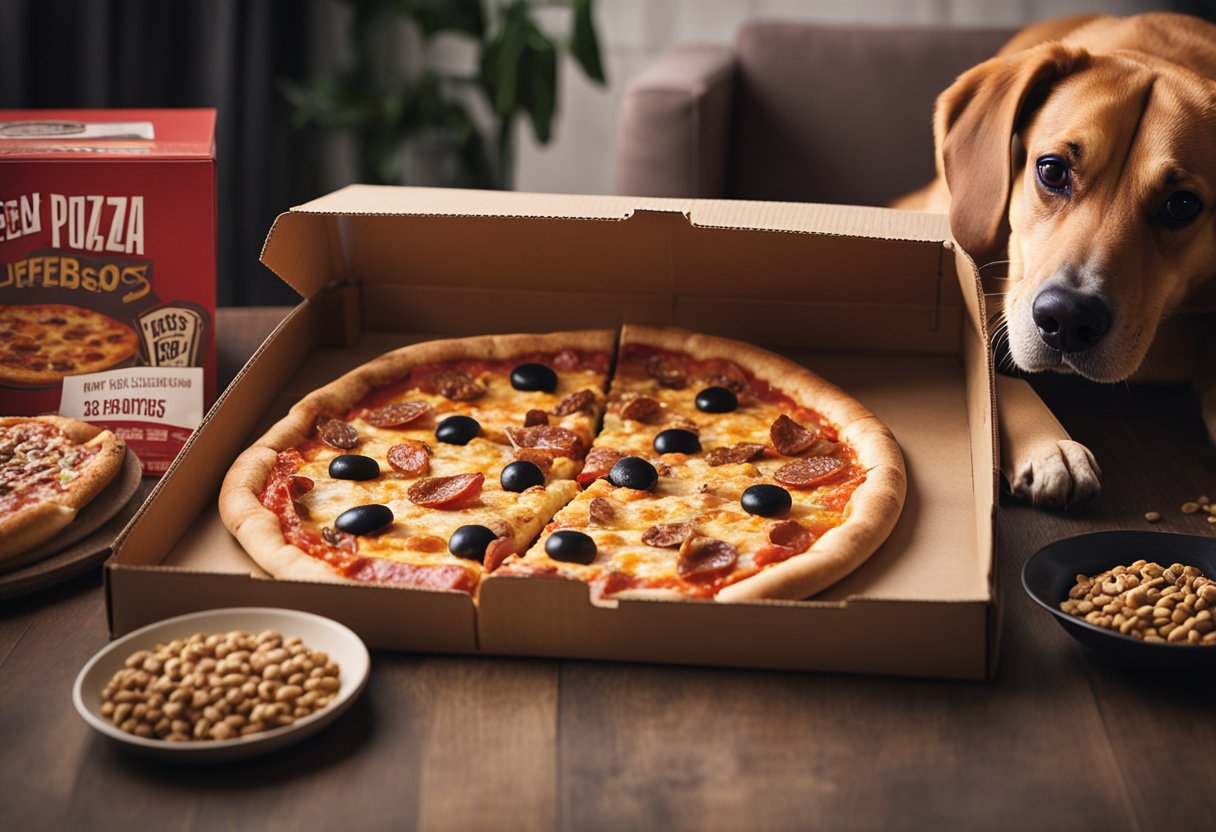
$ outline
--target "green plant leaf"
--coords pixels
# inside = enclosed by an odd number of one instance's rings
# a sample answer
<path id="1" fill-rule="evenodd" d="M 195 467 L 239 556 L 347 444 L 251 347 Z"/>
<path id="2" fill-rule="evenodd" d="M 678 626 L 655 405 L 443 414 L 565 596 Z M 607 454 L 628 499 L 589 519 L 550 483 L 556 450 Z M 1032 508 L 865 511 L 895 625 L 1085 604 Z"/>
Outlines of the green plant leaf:
<path id="1" fill-rule="evenodd" d="M 602 84 L 606 83 L 606 76 L 603 67 L 599 45 L 593 17 L 593 0 L 573 0 L 573 28 L 569 42 L 569 50 L 578 62 L 587 76 L 594 81 Z"/>
<path id="2" fill-rule="evenodd" d="M 499 26 L 487 42 L 483 53 L 482 72 L 482 81 L 494 110 L 497 115 L 503 118 L 517 109 L 522 85 L 519 77 L 530 24 L 527 0 L 513 0 L 503 10 Z"/>
<path id="3" fill-rule="evenodd" d="M 552 139 L 552 122 L 556 110 L 557 88 L 557 48 L 536 26 L 532 25 L 528 34 L 527 48 L 524 53 L 521 68 L 521 107 L 527 112 L 537 139 L 541 144 L 546 144 Z"/>

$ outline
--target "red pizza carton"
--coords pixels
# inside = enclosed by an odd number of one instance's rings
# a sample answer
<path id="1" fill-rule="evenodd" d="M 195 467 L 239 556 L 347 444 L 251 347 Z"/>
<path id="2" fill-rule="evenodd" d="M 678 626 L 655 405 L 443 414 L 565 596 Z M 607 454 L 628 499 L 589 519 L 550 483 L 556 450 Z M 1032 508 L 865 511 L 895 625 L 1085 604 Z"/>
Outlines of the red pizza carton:
<path id="1" fill-rule="evenodd" d="M 21 415 L 56 412 L 108 427 L 128 442 L 150 475 L 164 473 L 215 397 L 215 110 L 0 110 L 0 414 Z"/>

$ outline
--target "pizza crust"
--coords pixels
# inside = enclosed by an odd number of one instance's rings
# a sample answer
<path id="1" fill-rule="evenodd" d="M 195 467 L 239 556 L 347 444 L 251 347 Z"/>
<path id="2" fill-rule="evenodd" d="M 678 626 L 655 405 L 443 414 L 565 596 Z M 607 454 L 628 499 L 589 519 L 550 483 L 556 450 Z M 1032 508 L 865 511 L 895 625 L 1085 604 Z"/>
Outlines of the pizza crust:
<path id="1" fill-rule="evenodd" d="M 11 559 L 54 538 L 75 519 L 79 511 L 97 496 L 114 478 L 122 467 L 126 451 L 125 443 L 108 430 L 71 418 L 50 415 L 35 417 L 0 417 L 0 427 L 27 422 L 41 422 L 57 428 L 73 442 L 98 450 L 91 460 L 65 488 L 47 500 L 29 505 L 0 519 L 0 561 Z"/>

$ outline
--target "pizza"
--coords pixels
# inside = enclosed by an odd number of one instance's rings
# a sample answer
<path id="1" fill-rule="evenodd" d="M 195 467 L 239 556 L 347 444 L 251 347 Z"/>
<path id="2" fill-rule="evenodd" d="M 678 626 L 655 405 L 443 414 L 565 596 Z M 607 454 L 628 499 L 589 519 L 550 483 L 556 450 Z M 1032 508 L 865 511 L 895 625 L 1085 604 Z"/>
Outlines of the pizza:
<path id="1" fill-rule="evenodd" d="M 15 386 L 51 385 L 60 382 L 65 376 L 99 372 L 126 362 L 139 352 L 138 335 L 133 328 L 99 312 L 70 304 L 29 304 L 25 305 L 0 305 L 0 383 Z"/>
<path id="2" fill-rule="evenodd" d="M 0 562 L 11 559 L 53 538 L 73 521 L 80 510 L 96 497 L 114 478 L 123 465 L 126 445 L 110 431 L 70 418 L 54 416 L 0 418 Z"/>
<path id="3" fill-rule="evenodd" d="M 748 344 L 672 329 L 629 325 L 623 330 L 528 334 L 431 341 L 390 352 L 306 396 L 234 462 L 221 489 L 219 508 L 226 527 L 272 577 L 364 582 L 475 592 L 486 576 L 585 581 L 597 598 L 650 597 L 732 600 L 809 597 L 859 566 L 891 532 L 902 508 L 906 482 L 902 456 L 889 430 L 860 403 L 801 365 Z"/>

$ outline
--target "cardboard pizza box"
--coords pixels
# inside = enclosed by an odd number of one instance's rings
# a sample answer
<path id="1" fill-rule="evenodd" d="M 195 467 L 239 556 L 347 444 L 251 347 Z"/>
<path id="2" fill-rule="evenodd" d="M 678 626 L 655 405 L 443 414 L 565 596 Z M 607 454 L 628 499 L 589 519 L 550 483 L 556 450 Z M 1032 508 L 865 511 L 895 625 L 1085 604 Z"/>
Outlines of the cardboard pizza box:
<path id="1" fill-rule="evenodd" d="M 348 623 L 375 648 L 897 674 L 980 679 L 994 672 L 997 622 L 994 517 L 998 483 L 992 371 L 981 289 L 973 262 L 951 244 L 945 217 L 872 208 L 755 202 L 671 200 L 352 186 L 284 213 L 270 231 L 261 260 L 305 298 L 270 336 L 216 403 L 182 455 L 120 538 L 105 570 L 111 632 L 116 636 L 168 615 L 223 605 L 263 604 L 312 610 Z M 731 604 L 637 600 L 595 605 L 584 584 L 491 577 L 483 583 L 478 605 L 464 593 L 271 580 L 256 566 L 224 528 L 215 509 L 219 486 L 232 460 L 303 394 L 385 350 L 430 337 L 617 326 L 626 321 L 673 325 L 749 341 L 797 359 L 854 395 L 889 425 L 905 453 L 909 479 L 908 499 L 893 533 L 869 561 L 841 582 L 808 601 Z"/>
<path id="2" fill-rule="evenodd" d="M 56 412 L 110 428 L 129 444 L 149 474 L 163 474 L 215 398 L 215 110 L 186 110 L 0 110 L 0 415 L 30 415 Z M 64 349 L 38 350 L 39 343 Z"/>

